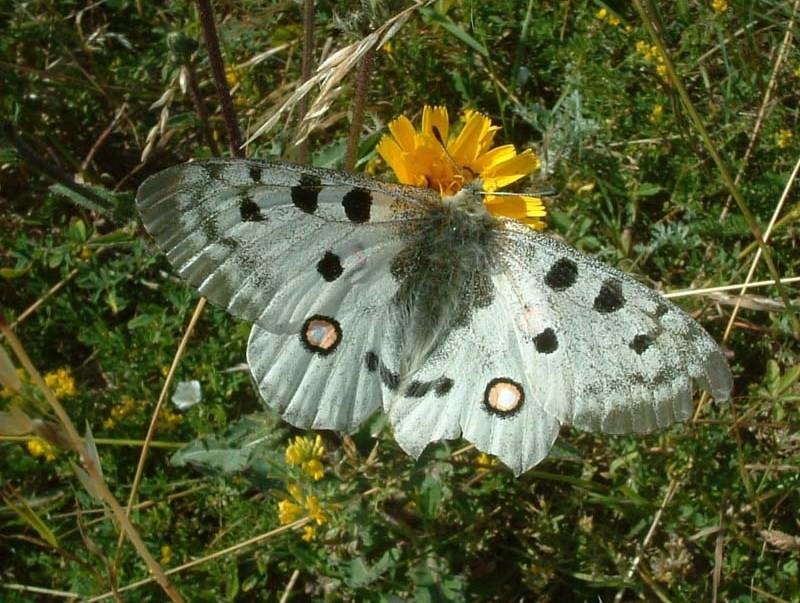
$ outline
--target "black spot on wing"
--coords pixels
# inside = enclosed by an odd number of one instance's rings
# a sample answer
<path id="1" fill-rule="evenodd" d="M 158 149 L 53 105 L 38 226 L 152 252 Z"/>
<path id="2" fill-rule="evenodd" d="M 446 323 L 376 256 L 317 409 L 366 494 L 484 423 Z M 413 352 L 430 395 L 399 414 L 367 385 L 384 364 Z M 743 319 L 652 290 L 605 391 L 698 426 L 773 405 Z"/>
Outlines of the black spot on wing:
<path id="1" fill-rule="evenodd" d="M 655 315 L 657 319 L 659 319 L 666 315 L 669 312 L 669 308 L 667 304 L 663 303 L 659 303 L 656 309 Z"/>
<path id="2" fill-rule="evenodd" d="M 299 184 L 291 188 L 291 195 L 293 203 L 297 208 L 306 213 L 312 214 L 316 212 L 318 205 L 318 195 L 322 188 L 320 178 L 311 174 L 301 175 Z"/>
<path id="3" fill-rule="evenodd" d="M 365 366 L 369 372 L 374 372 L 378 369 L 379 365 L 379 359 L 377 355 L 374 351 L 368 351 L 364 357 Z"/>
<path id="4" fill-rule="evenodd" d="M 251 180 L 255 183 L 261 183 L 262 179 L 262 170 L 260 167 L 251 165 L 248 169 L 248 174 Z"/>
<path id="5" fill-rule="evenodd" d="M 547 286 L 556 291 L 561 291 L 570 287 L 575 283 L 577 276 L 577 264 L 572 260 L 568 258 L 560 258 L 551 266 L 544 279 Z"/>
<path id="6" fill-rule="evenodd" d="M 433 382 L 427 381 L 429 382 L 412 381 L 407 387 L 405 391 L 405 396 L 411 398 L 423 398 L 433 387 Z"/>
<path id="7" fill-rule="evenodd" d="M 339 256 L 327 250 L 323 257 L 319 261 L 316 268 L 325 281 L 330 282 L 334 281 L 339 278 L 343 272 L 343 268 Z"/>
<path id="8" fill-rule="evenodd" d="M 239 243 L 231 237 L 222 237 L 219 241 L 219 243 L 231 251 L 235 251 L 239 247 Z"/>
<path id="9" fill-rule="evenodd" d="M 621 284 L 617 281 L 610 279 L 604 282 L 594 300 L 593 309 L 602 314 L 612 313 L 620 309 L 624 306 L 625 302 L 621 289 Z"/>
<path id="10" fill-rule="evenodd" d="M 389 390 L 396 391 L 399 387 L 400 378 L 398 374 L 391 371 L 379 358 L 375 352 L 370 351 L 365 354 L 364 360 L 368 371 L 373 372 L 378 372 L 381 380 Z"/>
<path id="11" fill-rule="evenodd" d="M 641 355 L 653 344 L 654 340 L 650 335 L 644 334 L 639 334 L 634 337 L 629 346 L 636 354 Z"/>
<path id="12" fill-rule="evenodd" d="M 421 398 L 425 396 L 432 390 L 437 397 L 441 397 L 450 391 L 453 385 L 453 380 L 447 377 L 441 377 L 434 380 L 425 382 L 417 381 L 412 381 L 407 387 L 405 391 L 405 396 L 411 398 Z"/>
<path id="13" fill-rule="evenodd" d="M 450 378 L 446 377 L 442 377 L 436 381 L 435 390 L 435 394 L 439 397 L 446 395 L 452 388 L 455 382 Z"/>
<path id="14" fill-rule="evenodd" d="M 245 222 L 261 222 L 267 219 L 262 214 L 259 206 L 255 202 L 245 196 L 240 203 L 239 208 L 241 219 Z"/>
<path id="15" fill-rule="evenodd" d="M 361 188 L 354 188 L 343 196 L 342 204 L 346 215 L 349 220 L 354 223 L 363 223 L 369 221 L 372 202 L 372 195 L 368 190 Z"/>
<path id="16" fill-rule="evenodd" d="M 558 347 L 558 340 L 554 331 L 550 328 L 547 328 L 533 338 L 536 349 L 539 353 L 549 354 L 555 352 Z"/>

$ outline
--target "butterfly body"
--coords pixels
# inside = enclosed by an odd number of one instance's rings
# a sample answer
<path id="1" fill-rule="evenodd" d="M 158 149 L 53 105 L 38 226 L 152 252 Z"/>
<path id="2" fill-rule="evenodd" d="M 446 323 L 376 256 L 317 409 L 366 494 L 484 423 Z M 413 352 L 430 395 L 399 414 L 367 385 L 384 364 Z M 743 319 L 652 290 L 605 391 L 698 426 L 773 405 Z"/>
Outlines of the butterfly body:
<path id="1" fill-rule="evenodd" d="M 473 187 L 443 201 L 434 191 L 382 183 L 331 170 L 237 160 L 211 160 L 173 167 L 146 180 L 136 197 L 145 225 L 181 275 L 213 302 L 254 324 L 248 344 L 248 365 L 264 400 L 297 427 L 352 431 L 381 406 L 387 414 L 399 445 L 416 457 L 430 442 L 462 436 L 499 457 L 518 474 L 540 461 L 548 452 L 562 424 L 610 432 L 647 431 L 687 418 L 692 410 L 692 380 L 698 381 L 720 400 L 728 397 L 732 378 L 721 351 L 703 329 L 680 309 L 630 277 L 518 222 L 490 215 Z"/>

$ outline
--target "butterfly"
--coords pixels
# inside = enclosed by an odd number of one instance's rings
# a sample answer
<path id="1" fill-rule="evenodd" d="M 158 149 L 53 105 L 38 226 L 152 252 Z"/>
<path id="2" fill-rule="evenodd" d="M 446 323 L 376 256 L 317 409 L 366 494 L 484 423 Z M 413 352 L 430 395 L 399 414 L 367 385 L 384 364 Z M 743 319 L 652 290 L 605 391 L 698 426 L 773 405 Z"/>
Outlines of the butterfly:
<path id="1" fill-rule="evenodd" d="M 261 397 L 289 423 L 300 428 L 353 431 L 380 407 L 386 413 L 399 446 L 417 458 L 430 442 L 464 437 L 480 450 L 499 457 L 517 476 L 547 457 L 562 424 L 608 433 L 647 432 L 691 416 L 694 381 L 720 400 L 728 399 L 733 382 L 724 354 L 701 326 L 676 306 L 631 277 L 514 220 L 489 215 L 473 186 L 445 199 L 433 190 L 379 182 L 338 171 L 279 163 L 226 159 L 199 161 L 171 167 L 147 179 L 137 191 L 137 204 L 144 224 L 180 275 L 211 301 L 237 317 L 254 323 L 247 346 L 247 363 Z"/>

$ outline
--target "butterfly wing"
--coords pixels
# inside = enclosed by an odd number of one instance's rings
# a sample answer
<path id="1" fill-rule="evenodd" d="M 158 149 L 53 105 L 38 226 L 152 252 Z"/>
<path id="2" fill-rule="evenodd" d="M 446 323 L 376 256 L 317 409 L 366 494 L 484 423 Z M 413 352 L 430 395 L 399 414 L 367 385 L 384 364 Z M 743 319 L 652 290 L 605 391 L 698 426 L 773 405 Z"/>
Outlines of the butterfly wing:
<path id="1" fill-rule="evenodd" d="M 211 160 L 175 166 L 153 176 L 142 185 L 136 197 L 143 222 L 180 275 L 212 301 L 234 315 L 255 323 L 248 344 L 248 364 L 264 400 L 295 426 L 351 431 L 380 405 L 380 383 L 359 372 L 360 346 L 380 349 L 380 314 L 397 290 L 386 268 L 403 243 L 395 231 L 425 217 L 426 192 L 370 181 L 330 170 L 238 160 Z"/>
<path id="2" fill-rule="evenodd" d="M 323 296 L 326 303 L 316 309 L 327 313 L 338 307 L 347 291 L 355 284 L 375 277 L 383 257 L 395 252 L 396 236 L 392 236 L 392 230 L 423 217 L 425 198 L 417 189 L 411 194 L 407 187 L 386 185 L 331 170 L 239 160 L 209 160 L 174 166 L 147 179 L 138 190 L 137 204 L 145 226 L 181 276 L 205 296 L 234 315 L 279 332 L 291 325 L 295 330 L 311 313 L 311 304 Z"/>
<path id="3" fill-rule="evenodd" d="M 500 298 L 507 300 L 518 343 L 529 351 L 521 357 L 535 385 L 534 393 L 550 415 L 582 429 L 619 433 L 649 431 L 692 416 L 692 380 L 697 381 L 718 400 L 728 399 L 732 386 L 732 376 L 721 350 L 701 326 L 675 305 L 631 277 L 542 234 L 508 220 L 498 238 L 504 266 L 493 278 Z"/>
<path id="4" fill-rule="evenodd" d="M 546 457 L 558 434 L 560 425 L 558 420 L 546 410 L 541 401 L 531 394 L 537 387 L 522 358 L 527 351 L 517 340 L 509 318 L 511 311 L 504 299 L 495 296 L 490 305 L 475 309 L 469 324 L 453 330 L 423 366 L 408 379 L 397 381 L 389 361 L 378 359 L 371 368 L 381 377 L 385 410 L 393 427 L 395 439 L 406 452 L 415 457 L 431 442 L 463 436 L 480 450 L 499 457 L 517 476 Z M 403 328 L 402 322 L 396 319 L 398 328 Z"/>

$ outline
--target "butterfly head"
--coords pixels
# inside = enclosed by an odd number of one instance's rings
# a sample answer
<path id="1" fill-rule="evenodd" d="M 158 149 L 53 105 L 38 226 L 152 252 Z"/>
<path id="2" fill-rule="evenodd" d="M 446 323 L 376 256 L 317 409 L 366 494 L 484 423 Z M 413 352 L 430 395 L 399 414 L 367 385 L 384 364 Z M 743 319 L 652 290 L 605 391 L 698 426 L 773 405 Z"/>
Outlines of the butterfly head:
<path id="1" fill-rule="evenodd" d="M 471 217 L 478 218 L 483 218 L 492 217 L 484 203 L 484 197 L 486 193 L 483 189 L 483 183 L 478 177 L 467 184 L 452 196 L 443 197 L 442 202 L 445 206 L 462 212 Z"/>

